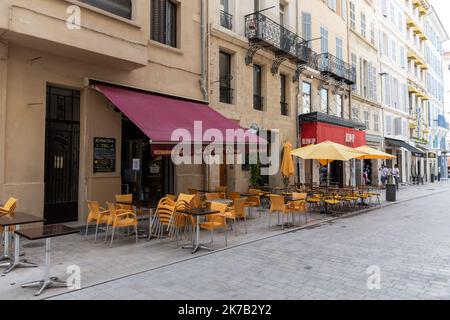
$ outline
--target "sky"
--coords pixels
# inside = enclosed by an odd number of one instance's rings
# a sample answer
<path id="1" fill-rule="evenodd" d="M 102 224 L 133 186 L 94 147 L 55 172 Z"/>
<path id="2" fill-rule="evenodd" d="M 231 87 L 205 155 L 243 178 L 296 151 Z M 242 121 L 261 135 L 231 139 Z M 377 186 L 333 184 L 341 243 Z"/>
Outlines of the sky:
<path id="1" fill-rule="evenodd" d="M 429 1 L 435 9 L 441 21 L 446 29 L 450 37 L 450 33 L 450 1 L 448 0 L 429 0 Z M 450 41 L 447 41 L 444 45 L 444 49 L 450 50 Z"/>

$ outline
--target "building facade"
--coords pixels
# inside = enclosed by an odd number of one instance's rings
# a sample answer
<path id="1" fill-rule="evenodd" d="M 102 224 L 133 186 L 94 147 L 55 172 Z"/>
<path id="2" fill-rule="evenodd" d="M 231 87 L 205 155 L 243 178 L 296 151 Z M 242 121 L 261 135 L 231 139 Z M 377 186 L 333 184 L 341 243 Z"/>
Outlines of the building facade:
<path id="1" fill-rule="evenodd" d="M 353 94 L 352 107 L 352 117 L 356 120 L 365 124 L 367 145 L 378 150 L 384 150 L 383 117 L 383 113 L 380 94 L 379 55 L 377 29 L 377 7 L 375 1 L 349 1 L 348 5 L 349 9 L 348 19 L 349 33 L 350 60 L 352 64 L 356 69 L 357 78 Z M 367 170 L 370 183 L 379 184 L 380 178 L 379 172 L 380 168 L 383 163 L 381 160 L 365 160 L 359 170 Z M 356 184 L 362 184 L 361 180 Z"/>
<path id="2" fill-rule="evenodd" d="M 429 155 L 436 160 L 431 163 L 430 171 L 433 175 L 442 179 L 447 179 L 447 149 L 447 137 L 449 130 L 449 124 L 446 119 L 445 110 L 444 75 L 443 69 L 444 65 L 443 56 L 444 56 L 443 47 L 443 42 L 449 40 L 447 33 L 438 15 L 432 6 L 425 25 L 425 32 L 429 40 L 425 46 L 425 60 L 429 67 L 427 74 L 427 94 L 429 98 L 428 103 L 428 128 L 429 134 L 427 139 L 429 142 L 429 148 L 432 152 Z"/>
<path id="3" fill-rule="evenodd" d="M 33 1 L 8 0 L 0 2 L 0 197 L 2 201 L 11 196 L 18 198 L 20 210 L 44 217 L 50 222 L 85 220 L 87 200 L 114 201 L 114 195 L 131 191 L 139 185 L 139 195 L 156 199 L 166 193 L 187 191 L 187 187 L 203 187 L 204 166 L 173 166 L 168 158 L 150 154 L 148 139 L 101 93 L 95 89 L 95 83 L 100 82 L 132 89 L 138 89 L 198 101 L 207 100 L 200 84 L 207 76 L 203 75 L 202 58 L 202 14 L 200 1 L 146 1 L 118 0 L 113 1 L 39 0 Z M 141 159 L 145 174 L 133 175 L 132 164 L 135 158 Z M 105 158 L 93 161 L 97 156 Z"/>

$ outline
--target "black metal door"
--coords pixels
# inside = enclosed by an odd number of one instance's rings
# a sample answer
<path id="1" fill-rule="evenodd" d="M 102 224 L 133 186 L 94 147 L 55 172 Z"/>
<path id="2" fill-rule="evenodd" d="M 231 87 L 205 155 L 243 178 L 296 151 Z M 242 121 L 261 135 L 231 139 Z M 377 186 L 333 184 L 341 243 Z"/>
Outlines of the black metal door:
<path id="1" fill-rule="evenodd" d="M 79 176 L 79 165 L 80 125 L 79 121 L 80 111 L 80 93 L 77 91 L 53 87 L 47 87 L 46 137 L 45 172 L 45 189 L 44 216 L 47 224 L 75 221 L 78 221 L 78 198 Z"/>

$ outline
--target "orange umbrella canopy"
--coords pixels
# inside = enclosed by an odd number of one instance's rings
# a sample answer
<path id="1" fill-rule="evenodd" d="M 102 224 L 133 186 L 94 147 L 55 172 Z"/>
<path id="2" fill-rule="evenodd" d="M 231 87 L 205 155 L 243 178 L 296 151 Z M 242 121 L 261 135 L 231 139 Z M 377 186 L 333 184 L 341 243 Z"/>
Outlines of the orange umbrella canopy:
<path id="1" fill-rule="evenodd" d="M 372 159 L 392 159 L 397 158 L 394 156 L 389 154 L 373 148 L 366 146 L 362 146 L 355 149 L 357 150 L 366 154 L 366 155 L 359 157 L 357 158 L 361 160 Z"/>
<path id="2" fill-rule="evenodd" d="M 307 160 L 318 160 L 322 165 L 326 165 L 334 161 L 346 161 L 366 155 L 366 154 L 362 152 L 357 150 L 343 145 L 328 141 L 315 145 L 311 145 L 301 148 L 292 151 L 291 155 Z"/>
<path id="3" fill-rule="evenodd" d="M 288 142 L 284 144 L 283 152 L 283 156 L 281 166 L 281 173 L 282 173 L 284 177 L 288 178 L 294 175 L 295 173 L 295 169 L 293 159 L 291 154 L 292 150 L 292 145 Z"/>

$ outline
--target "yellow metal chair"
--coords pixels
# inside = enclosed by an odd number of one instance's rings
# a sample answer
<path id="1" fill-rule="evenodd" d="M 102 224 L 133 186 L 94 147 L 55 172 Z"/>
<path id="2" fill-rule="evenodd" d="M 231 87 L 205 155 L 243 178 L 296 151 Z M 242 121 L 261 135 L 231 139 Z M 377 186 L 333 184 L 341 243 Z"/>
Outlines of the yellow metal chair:
<path id="1" fill-rule="evenodd" d="M 245 208 L 247 200 L 246 198 L 237 198 L 233 200 L 233 206 L 229 212 L 228 210 L 225 214 L 226 218 L 233 221 L 233 225 L 235 225 L 237 220 L 240 219 L 244 219 L 245 228 L 245 232 L 247 235 L 247 226 L 246 219 L 247 221 L 247 216 Z"/>
<path id="2" fill-rule="evenodd" d="M 109 211 L 102 207 L 100 207 L 99 203 L 96 201 L 87 201 L 89 211 L 86 224 L 85 239 L 86 241 L 88 232 L 89 224 L 93 222 L 97 223 L 96 224 L 95 239 L 96 242 L 97 238 L 98 230 L 98 226 L 101 224 L 107 224 L 110 213 Z"/>
<path id="3" fill-rule="evenodd" d="M 165 229 L 169 227 L 175 208 L 176 203 L 172 200 L 168 198 L 162 198 L 159 202 L 155 213 L 155 217 L 156 223 L 152 224 L 154 229 L 155 227 L 156 231 L 157 238 L 161 240 Z"/>
<path id="4" fill-rule="evenodd" d="M 175 205 L 168 227 L 168 233 L 170 237 L 175 237 L 177 244 L 177 249 L 179 245 L 179 241 L 188 236 L 188 239 L 192 240 L 195 222 L 193 217 L 185 214 L 181 211 L 189 210 L 192 206 L 186 201 L 180 199 Z"/>
<path id="5" fill-rule="evenodd" d="M 213 214 L 206 217 L 207 221 L 200 224 L 200 228 L 210 231 L 211 235 L 211 246 L 213 246 L 214 231 L 217 230 L 223 229 L 225 233 L 225 246 L 227 246 L 227 231 L 228 227 L 227 225 L 225 212 L 226 212 L 228 206 L 226 204 L 216 203 L 212 202 L 211 205 L 211 209 L 220 212 L 217 214 Z"/>
<path id="6" fill-rule="evenodd" d="M 129 205 L 125 204 L 118 203 L 117 206 L 118 209 L 133 211 L 134 209 L 132 204 L 133 202 L 133 195 L 131 194 L 125 194 L 123 195 L 115 195 L 116 202 L 130 203 Z"/>
<path id="7" fill-rule="evenodd" d="M 138 224 L 138 220 L 136 215 L 133 211 L 129 211 L 121 209 L 117 210 L 115 205 L 111 203 L 107 203 L 108 207 L 110 211 L 110 220 L 108 216 L 107 224 L 111 224 L 112 229 L 112 233 L 110 247 L 112 247 L 115 233 L 116 230 L 122 228 L 128 228 L 128 237 L 130 237 L 129 228 L 132 227 L 134 228 L 135 237 L 136 239 L 136 243 L 138 243 L 138 229 L 137 231 Z"/>
<path id="8" fill-rule="evenodd" d="M 0 216 L 8 215 L 11 216 L 13 215 L 17 207 L 17 204 L 18 200 L 12 197 L 8 199 L 4 205 L 5 206 L 0 207 Z M 3 234 L 2 233 L 1 240 L 1 244 L 3 244 L 4 238 Z M 13 233 L 15 231 L 15 227 L 10 227 L 10 229 Z M 4 233 L 3 232 L 4 229 L 1 225 L 0 227 L 0 232 Z"/>
<path id="9" fill-rule="evenodd" d="M 247 197 L 246 206 L 247 207 L 249 208 L 249 213 L 251 216 L 251 208 L 260 208 L 261 206 L 261 202 L 260 193 L 256 194 L 255 193 L 249 192 L 250 194 L 254 194 L 256 195 L 249 196 Z M 261 217 L 261 212 L 259 213 L 260 217 Z"/>
<path id="10" fill-rule="evenodd" d="M 176 195 L 168 194 L 164 197 L 167 198 L 168 198 L 174 201 L 176 201 L 177 197 Z"/>
<path id="11" fill-rule="evenodd" d="M 17 204 L 18 200 L 12 197 L 8 199 L 4 205 L 5 206 L 0 207 L 0 216 L 7 215 L 11 215 L 14 213 L 17 206 Z"/>
<path id="12" fill-rule="evenodd" d="M 223 199 L 223 198 L 222 194 L 218 193 L 206 193 L 205 196 L 206 200 L 212 200 Z"/>
<path id="13" fill-rule="evenodd" d="M 189 188 L 188 191 L 188 193 L 194 195 L 199 193 L 197 189 Z"/>
<path id="14" fill-rule="evenodd" d="M 241 198 L 240 193 L 238 192 L 228 192 L 226 196 L 227 198 L 228 199 L 233 200 Z"/>
<path id="15" fill-rule="evenodd" d="M 309 223 L 308 222 L 308 216 L 307 203 L 306 201 L 307 197 L 307 193 L 300 193 L 294 192 L 291 197 L 297 201 L 293 201 L 290 203 L 288 203 L 288 206 L 292 206 L 293 214 L 301 214 L 305 215 L 305 224 Z M 294 223 L 295 225 L 295 220 L 293 215 Z"/>
<path id="16" fill-rule="evenodd" d="M 282 229 L 284 229 L 284 216 L 288 215 L 293 213 L 293 209 L 292 206 L 285 204 L 285 200 L 283 196 L 277 195 L 271 195 L 270 197 L 271 205 L 269 213 L 269 229 L 271 225 L 271 217 L 273 213 L 278 213 L 278 218 L 281 212 L 282 215 Z"/>

